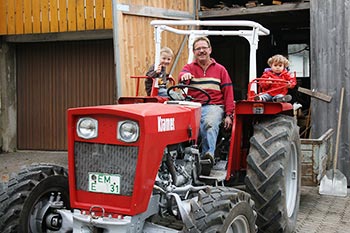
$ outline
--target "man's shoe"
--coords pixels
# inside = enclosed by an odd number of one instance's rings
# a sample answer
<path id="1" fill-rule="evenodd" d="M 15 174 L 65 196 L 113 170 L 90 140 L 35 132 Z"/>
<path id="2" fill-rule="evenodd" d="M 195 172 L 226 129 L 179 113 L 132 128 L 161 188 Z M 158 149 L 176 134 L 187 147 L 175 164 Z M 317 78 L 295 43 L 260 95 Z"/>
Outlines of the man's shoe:
<path id="1" fill-rule="evenodd" d="M 292 100 L 292 96 L 288 94 L 287 95 L 275 98 L 274 101 L 275 102 L 288 102 Z"/>
<path id="2" fill-rule="evenodd" d="M 214 156 L 209 152 L 207 152 L 202 158 L 200 162 L 201 166 L 201 175 L 204 176 L 210 176 L 210 174 L 214 164 Z"/>
<path id="3" fill-rule="evenodd" d="M 261 100 L 260 95 L 259 97 L 258 95 L 254 97 L 254 100 L 257 101 Z"/>
<path id="4" fill-rule="evenodd" d="M 209 159 L 211 161 L 212 167 L 214 165 L 215 161 L 214 156 L 209 152 L 205 153 L 205 155 L 203 157 L 203 159 Z"/>

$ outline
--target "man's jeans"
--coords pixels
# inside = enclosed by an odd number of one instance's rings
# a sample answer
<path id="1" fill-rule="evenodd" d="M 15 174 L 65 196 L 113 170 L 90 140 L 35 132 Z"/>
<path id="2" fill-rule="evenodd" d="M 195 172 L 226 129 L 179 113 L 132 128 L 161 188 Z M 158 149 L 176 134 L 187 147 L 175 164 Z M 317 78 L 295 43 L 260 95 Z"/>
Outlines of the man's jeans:
<path id="1" fill-rule="evenodd" d="M 203 105 L 201 111 L 200 134 L 201 135 L 202 145 L 202 155 L 203 155 L 208 152 L 209 152 L 214 156 L 216 145 L 217 138 L 219 131 L 219 127 L 221 122 L 223 118 L 224 113 L 223 106 L 217 105 Z"/>

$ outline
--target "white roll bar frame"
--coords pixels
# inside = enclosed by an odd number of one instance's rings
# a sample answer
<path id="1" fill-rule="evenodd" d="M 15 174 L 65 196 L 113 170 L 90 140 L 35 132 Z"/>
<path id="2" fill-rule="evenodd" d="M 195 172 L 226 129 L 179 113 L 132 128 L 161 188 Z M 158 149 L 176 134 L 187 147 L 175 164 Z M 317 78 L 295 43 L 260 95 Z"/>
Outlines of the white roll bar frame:
<path id="1" fill-rule="evenodd" d="M 224 20 L 226 21 L 214 20 L 203 21 L 197 20 L 151 20 L 151 25 L 155 27 L 154 37 L 155 41 L 155 70 L 158 65 L 160 61 L 161 39 L 161 33 L 164 31 L 168 31 L 176 34 L 185 35 L 189 35 L 188 46 L 188 63 L 193 62 L 193 42 L 196 37 L 201 36 L 217 35 L 226 36 L 239 36 L 245 38 L 249 42 L 250 48 L 249 73 L 249 82 L 256 78 L 257 73 L 256 70 L 256 53 L 258 46 L 259 36 L 265 36 L 270 34 L 270 31 L 258 23 L 252 21 L 242 20 Z M 196 30 L 190 29 L 186 30 L 178 29 L 170 26 L 232 26 L 245 28 L 247 27 L 252 29 L 248 30 L 246 29 L 242 30 Z M 256 91 L 256 85 L 251 89 Z"/>

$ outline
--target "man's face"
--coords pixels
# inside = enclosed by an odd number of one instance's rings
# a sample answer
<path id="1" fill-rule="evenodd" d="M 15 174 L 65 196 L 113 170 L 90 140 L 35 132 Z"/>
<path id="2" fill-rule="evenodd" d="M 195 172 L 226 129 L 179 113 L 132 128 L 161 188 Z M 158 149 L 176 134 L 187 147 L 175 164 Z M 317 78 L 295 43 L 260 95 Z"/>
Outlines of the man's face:
<path id="1" fill-rule="evenodd" d="M 196 42 L 193 48 L 194 55 L 195 59 L 199 61 L 200 62 L 205 62 L 209 60 L 210 58 L 211 50 L 212 52 L 211 47 L 208 46 L 207 42 L 203 40 L 198 40 L 200 41 Z"/>
<path id="2" fill-rule="evenodd" d="M 272 73 L 273 72 L 278 74 L 281 73 L 284 69 L 285 68 L 284 65 L 281 63 L 273 63 L 271 66 Z"/>

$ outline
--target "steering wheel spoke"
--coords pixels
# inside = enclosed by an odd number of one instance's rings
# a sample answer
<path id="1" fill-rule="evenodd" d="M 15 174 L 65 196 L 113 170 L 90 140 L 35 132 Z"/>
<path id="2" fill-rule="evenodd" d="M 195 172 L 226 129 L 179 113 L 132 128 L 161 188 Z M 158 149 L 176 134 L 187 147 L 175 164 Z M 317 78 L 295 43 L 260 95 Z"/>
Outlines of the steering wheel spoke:
<path id="1" fill-rule="evenodd" d="M 211 98 L 209 94 L 204 90 L 200 88 L 189 85 L 182 84 L 178 84 L 170 87 L 167 89 L 167 94 L 171 100 L 177 100 L 179 99 L 175 99 L 173 93 L 172 95 L 172 91 L 175 92 L 178 88 L 181 92 L 182 96 L 183 97 L 185 101 L 191 101 L 200 103 L 203 105 L 204 105 L 208 104 L 211 100 Z M 198 91 L 199 92 L 205 96 L 202 98 L 194 98 L 190 95 L 188 94 L 188 90 Z M 178 94 L 180 93 L 178 92 L 177 92 Z"/>

